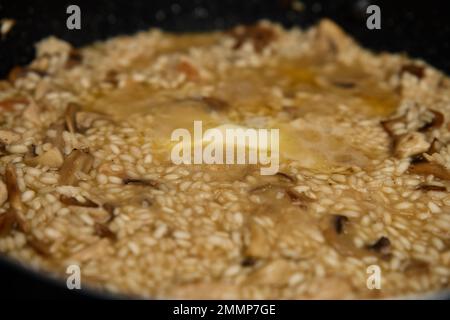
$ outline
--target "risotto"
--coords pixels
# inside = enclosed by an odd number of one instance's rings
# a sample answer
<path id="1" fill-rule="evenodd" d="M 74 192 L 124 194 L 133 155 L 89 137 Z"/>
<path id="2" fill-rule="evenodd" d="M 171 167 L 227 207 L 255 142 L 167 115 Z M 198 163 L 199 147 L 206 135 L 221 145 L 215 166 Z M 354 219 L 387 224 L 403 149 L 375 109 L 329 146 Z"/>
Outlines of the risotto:
<path id="1" fill-rule="evenodd" d="M 0 85 L 0 252 L 36 269 L 65 278 L 68 265 L 79 265 L 83 284 L 110 292 L 137 297 L 244 299 L 380 298 L 429 293 L 450 288 L 450 161 L 450 79 L 422 61 L 397 54 L 375 54 L 360 47 L 331 21 L 323 20 L 309 30 L 287 29 L 264 20 L 254 26 L 239 26 L 228 31 L 197 34 L 172 34 L 154 29 L 131 36 L 120 36 L 79 49 L 51 36 L 37 44 L 36 57 L 27 67 L 15 67 Z M 204 128 L 262 128 L 279 130 L 279 170 L 273 175 L 261 175 L 259 164 L 176 164 L 171 160 L 172 132 L 179 127 L 192 131 L 194 121 L 202 121 Z M 372 289 L 367 268 L 377 267 L 382 287 Z"/>

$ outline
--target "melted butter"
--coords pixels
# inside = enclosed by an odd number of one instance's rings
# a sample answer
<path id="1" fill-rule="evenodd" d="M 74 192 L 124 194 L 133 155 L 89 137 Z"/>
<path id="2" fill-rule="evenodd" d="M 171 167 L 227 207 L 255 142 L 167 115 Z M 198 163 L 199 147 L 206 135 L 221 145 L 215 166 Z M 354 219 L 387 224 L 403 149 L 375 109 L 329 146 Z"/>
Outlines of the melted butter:
<path id="1" fill-rule="evenodd" d="M 368 163 L 368 158 L 361 152 L 352 147 L 344 137 L 332 133 L 320 126 L 302 122 L 300 126 L 294 127 L 288 124 L 280 124 L 280 152 L 281 158 L 297 161 L 300 165 L 306 168 L 324 171 L 329 171 L 338 166 L 348 166 L 357 165 L 364 168 Z"/>
<path id="2" fill-rule="evenodd" d="M 126 119 L 131 116 L 150 115 L 148 126 L 152 127 L 154 138 L 166 150 L 166 156 L 173 144 L 170 140 L 172 132 L 178 128 L 185 128 L 193 135 L 193 121 L 203 121 L 203 132 L 210 128 L 220 128 L 223 124 L 240 125 L 240 117 L 227 116 L 233 113 L 244 113 L 258 115 L 274 116 L 278 111 L 269 105 L 271 89 L 275 85 L 293 100 L 297 118 L 310 113 L 318 116 L 335 114 L 337 106 L 345 104 L 348 108 L 349 115 L 356 113 L 370 117 L 389 115 L 398 105 L 398 97 L 377 84 L 377 80 L 362 72 L 356 67 L 333 66 L 330 70 L 313 59 L 287 60 L 259 68 L 236 68 L 218 76 L 213 84 L 217 86 L 213 96 L 229 102 L 230 109 L 219 115 L 213 112 L 203 103 L 190 97 L 178 97 L 182 94 L 176 90 L 164 90 L 136 84 L 110 92 L 98 98 L 88 109 L 108 114 L 117 119 Z M 368 162 L 368 157 L 360 151 L 356 149 L 343 137 L 333 133 L 319 124 L 309 124 L 304 122 L 298 127 L 288 123 L 272 123 L 270 127 L 280 129 L 280 158 L 298 161 L 301 165 L 308 168 L 328 171 L 336 166 L 349 165 L 365 166 Z M 355 82 L 355 87 L 350 89 L 336 86 L 333 81 L 342 80 Z M 172 49 L 183 50 L 189 46 L 189 38 L 184 37 Z M 200 36 L 195 41 L 206 44 L 211 40 Z M 306 93 L 299 97 L 295 95 L 299 92 Z M 318 81 L 321 76 L 327 81 Z M 230 117 L 234 123 L 229 123 Z"/>

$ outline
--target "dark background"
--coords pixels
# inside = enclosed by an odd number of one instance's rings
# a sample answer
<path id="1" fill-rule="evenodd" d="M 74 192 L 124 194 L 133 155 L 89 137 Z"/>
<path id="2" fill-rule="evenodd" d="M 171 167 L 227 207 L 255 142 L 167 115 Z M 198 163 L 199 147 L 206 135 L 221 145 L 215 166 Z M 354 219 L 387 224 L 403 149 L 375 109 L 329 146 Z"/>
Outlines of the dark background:
<path id="1" fill-rule="evenodd" d="M 365 0 L 301 1 L 304 9 L 299 12 L 292 10 L 292 0 L 215 0 L 164 1 L 156 0 L 138 1 L 134 0 L 46 1 L 0 0 L 0 18 L 13 18 L 18 22 L 4 40 L 0 39 L 0 77 L 4 77 L 13 66 L 27 64 L 35 54 L 33 44 L 44 37 L 53 34 L 78 46 L 119 34 L 130 33 L 151 27 L 158 27 L 173 31 L 203 31 L 228 28 L 239 23 L 250 23 L 263 18 L 277 21 L 288 27 L 295 25 L 306 27 L 323 17 L 328 17 L 334 20 L 365 46 L 377 51 L 405 52 L 414 57 L 421 58 L 450 75 L 450 1 L 441 0 L 415 1 L 375 1 Z M 13 298 L 84 298 L 93 296 L 68 291 L 55 283 L 0 260 L 0 277 L 1 293 Z M 364 12 L 369 4 L 378 4 L 381 9 L 382 30 L 367 30 L 366 25 L 367 14 Z M 66 25 L 66 7 L 70 4 L 78 4 L 81 8 L 81 30 L 67 30 Z"/>
<path id="2" fill-rule="evenodd" d="M 386 50 L 396 52 L 407 52 L 412 56 L 422 58 L 450 74 L 450 43 L 449 0 L 408 1 L 395 0 L 387 1 L 351 0 L 316 1 L 302 0 L 304 10 L 300 12 L 292 10 L 292 3 L 298 0 L 141 0 L 100 0 L 82 1 L 76 0 L 46 1 L 0 0 L 0 17 L 16 18 L 17 24 L 3 41 L 0 41 L 0 76 L 4 76 L 12 66 L 29 62 L 33 56 L 33 43 L 47 35 L 53 34 L 66 40 L 77 46 L 114 35 L 133 32 L 155 26 L 174 31 L 201 31 L 227 28 L 239 23 L 250 23 L 262 18 L 278 21 L 289 27 L 293 25 L 308 26 L 321 17 L 329 17 L 336 21 L 364 45 L 375 50 Z M 364 26 L 367 16 L 365 10 L 369 4 L 377 4 L 381 7 L 382 17 L 382 30 L 369 30 Z M 66 25 L 66 8 L 70 3 L 81 6 L 82 26 L 81 30 L 67 30 Z"/>

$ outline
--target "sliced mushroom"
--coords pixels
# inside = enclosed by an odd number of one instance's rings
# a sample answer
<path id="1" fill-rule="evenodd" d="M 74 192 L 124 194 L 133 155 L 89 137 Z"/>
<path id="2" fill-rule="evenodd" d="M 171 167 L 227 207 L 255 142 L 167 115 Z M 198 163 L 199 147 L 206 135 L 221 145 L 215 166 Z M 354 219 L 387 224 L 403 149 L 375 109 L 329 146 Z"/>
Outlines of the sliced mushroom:
<path id="1" fill-rule="evenodd" d="M 414 154 L 411 158 L 410 164 L 414 164 L 425 162 L 429 162 L 428 161 L 424 156 L 423 154 L 425 153 L 431 155 L 435 153 L 439 152 L 443 145 L 441 141 L 440 141 L 436 138 L 434 138 L 429 147 L 427 151 L 423 153 L 419 153 L 415 155 Z"/>
<path id="2" fill-rule="evenodd" d="M 12 83 L 13 83 L 17 80 L 25 77 L 29 74 L 32 73 L 41 77 L 47 76 L 48 74 L 46 71 L 35 68 L 16 66 L 9 72 L 8 76 L 8 80 Z"/>
<path id="3" fill-rule="evenodd" d="M 16 222 L 16 214 L 14 213 L 14 209 L 10 208 L 5 213 L 1 214 L 0 215 L 0 237 L 2 237 L 8 235 L 14 227 L 14 225 Z"/>
<path id="4" fill-rule="evenodd" d="M 4 204 L 8 197 L 7 189 L 5 184 L 1 179 L 0 181 L 0 206 L 2 206 Z"/>
<path id="5" fill-rule="evenodd" d="M 0 143 L 5 144 L 3 145 L 8 145 L 12 143 L 16 142 L 21 138 L 20 134 L 18 134 L 12 131 L 8 130 L 0 130 Z"/>
<path id="6" fill-rule="evenodd" d="M 76 121 L 78 132 L 84 133 L 83 132 L 92 127 L 93 123 L 97 120 L 102 119 L 107 119 L 107 116 L 99 113 L 80 111 L 76 113 Z"/>
<path id="7" fill-rule="evenodd" d="M 359 257 L 363 257 L 368 254 L 363 250 L 355 246 L 350 236 L 346 234 L 342 233 L 338 233 L 336 227 L 335 223 L 335 219 L 333 218 L 331 225 L 325 228 L 323 235 L 328 244 L 337 251 L 340 255 L 345 256 Z"/>
<path id="8" fill-rule="evenodd" d="M 435 129 L 440 128 L 443 124 L 445 120 L 444 116 L 441 112 L 433 110 L 430 109 L 429 111 L 433 114 L 433 118 L 429 122 L 425 123 L 421 128 L 417 129 L 422 132 L 426 131 L 430 129 Z"/>
<path id="9" fill-rule="evenodd" d="M 271 251 L 271 246 L 268 236 L 267 238 L 267 233 L 263 228 L 263 227 L 253 222 L 248 227 L 245 234 L 246 240 L 246 244 L 244 250 L 244 256 L 255 259 L 260 259 L 269 258 Z"/>
<path id="10" fill-rule="evenodd" d="M 0 156 L 2 156 L 6 154 L 7 154 L 6 147 L 6 145 L 0 142 Z"/>
<path id="11" fill-rule="evenodd" d="M 426 139 L 425 132 L 431 129 L 440 128 L 444 122 L 444 118 L 443 114 L 437 111 L 429 109 L 428 111 L 433 114 L 433 118 L 415 131 L 408 132 L 404 134 L 397 134 L 395 130 L 406 122 L 407 114 L 395 118 L 382 121 L 380 123 L 391 139 L 391 148 L 394 155 L 400 158 L 407 157 L 415 155 L 416 156 L 424 152 L 429 148 L 430 144 Z M 432 143 L 436 142 L 434 139 Z"/>
<path id="12" fill-rule="evenodd" d="M 63 156 L 60 150 L 56 147 L 53 147 L 48 150 L 43 152 L 41 155 L 37 156 L 32 156 L 31 154 L 27 154 L 24 158 L 24 161 L 27 165 L 32 166 L 42 165 L 43 166 L 47 166 L 51 168 L 59 168 L 63 165 L 64 160 Z"/>
<path id="13" fill-rule="evenodd" d="M 425 67 L 417 64 L 415 63 L 411 63 L 403 65 L 400 71 L 400 74 L 408 73 L 412 75 L 413 75 L 419 79 L 422 79 L 425 75 Z"/>
<path id="14" fill-rule="evenodd" d="M 427 151 L 426 153 L 431 155 L 440 151 L 444 144 L 439 140 L 440 139 L 434 138 L 430 145 L 430 147 Z"/>
<path id="15" fill-rule="evenodd" d="M 333 55 L 333 56 L 342 52 L 347 48 L 352 41 L 338 25 L 332 21 L 328 19 L 322 19 L 318 25 L 315 33 L 317 49 L 322 52 Z"/>
<path id="16" fill-rule="evenodd" d="M 429 191 L 434 191 L 443 192 L 447 191 L 447 188 L 444 186 L 437 185 L 425 184 L 420 184 L 417 188 L 418 190 Z"/>
<path id="17" fill-rule="evenodd" d="M 64 124 L 59 122 L 51 125 L 50 126 L 48 132 L 47 130 L 47 135 L 45 139 L 44 138 L 44 143 L 50 143 L 57 148 L 62 154 L 64 151 L 64 145 L 65 145 L 63 137 L 63 132 L 65 128 Z M 51 132 L 51 136 L 49 136 L 49 132 Z"/>
<path id="18" fill-rule="evenodd" d="M 12 99 L 8 99 L 0 101 L 0 110 L 3 110 L 8 111 L 12 110 L 15 105 L 18 104 L 27 104 L 29 103 L 28 99 L 22 98 L 10 98 Z"/>
<path id="19" fill-rule="evenodd" d="M 354 244 L 352 236 L 352 231 L 349 227 L 348 221 L 349 221 L 347 217 L 336 215 L 331 216 L 331 224 L 328 220 L 323 231 L 323 235 L 328 244 L 336 250 L 340 255 L 361 258 L 370 255 L 372 251 L 378 256 L 384 258 L 388 257 L 385 253 L 383 245 L 386 245 L 386 240 L 380 239 L 380 243 L 376 242 L 376 243 L 365 248 L 359 248 Z"/>
<path id="20" fill-rule="evenodd" d="M 390 137 L 394 137 L 396 136 L 395 132 L 395 128 L 399 123 L 403 123 L 406 119 L 405 115 L 403 115 L 398 117 L 386 120 L 381 121 L 380 124 L 381 124 L 383 128 Z"/>
<path id="21" fill-rule="evenodd" d="M 98 204 L 89 199 L 85 198 L 85 201 L 83 202 L 78 200 L 74 197 L 70 197 L 65 195 L 60 195 L 60 200 L 63 204 L 71 206 L 77 206 L 91 208 L 98 208 L 99 206 Z"/>
<path id="22" fill-rule="evenodd" d="M 108 70 L 106 74 L 104 80 L 104 82 L 108 83 L 115 87 L 119 84 L 118 73 L 116 70 Z"/>
<path id="23" fill-rule="evenodd" d="M 102 238 L 107 238 L 112 240 L 116 240 L 117 238 L 116 234 L 105 224 L 101 223 L 96 223 L 95 222 L 94 227 L 95 234 Z"/>
<path id="24" fill-rule="evenodd" d="M 176 71 L 181 73 L 185 75 L 186 79 L 190 81 L 195 81 L 199 79 L 200 78 L 200 74 L 198 68 L 192 63 L 185 59 L 183 59 L 176 64 L 175 69 Z"/>
<path id="25" fill-rule="evenodd" d="M 283 176 L 284 180 L 289 182 L 288 186 L 287 184 L 268 183 L 257 186 L 249 190 L 250 193 L 263 194 L 273 192 L 283 192 L 290 201 L 292 205 L 297 206 L 303 209 L 307 208 L 308 204 L 314 200 L 307 196 L 303 193 L 301 193 L 290 187 L 290 180 Z"/>
<path id="26" fill-rule="evenodd" d="M 240 263 L 242 267 L 252 267 L 256 265 L 258 261 L 257 259 L 250 257 L 245 257 Z"/>
<path id="27" fill-rule="evenodd" d="M 26 76 L 27 72 L 26 68 L 19 66 L 14 66 L 10 71 L 8 75 L 8 80 L 12 83 L 14 83 L 17 79 L 22 78 L 25 76 Z"/>
<path id="28" fill-rule="evenodd" d="M 77 104 L 72 102 L 67 105 L 66 110 L 64 116 L 65 124 L 66 128 L 69 132 L 73 134 L 77 132 L 76 113 L 82 108 Z"/>
<path id="29" fill-rule="evenodd" d="M 244 43 L 249 42 L 252 44 L 256 52 L 260 52 L 273 41 L 278 37 L 275 32 L 272 28 L 258 24 L 259 25 L 247 26 L 238 26 L 231 30 L 230 34 L 235 40 L 234 50 L 241 48 Z"/>
<path id="30" fill-rule="evenodd" d="M 414 155 L 422 153 L 428 150 L 431 144 L 427 142 L 424 134 L 417 132 L 410 132 L 400 136 L 395 140 L 394 151 L 394 155 L 399 158 L 405 158 Z"/>
<path id="31" fill-rule="evenodd" d="M 65 66 L 66 69 L 72 69 L 72 68 L 81 64 L 83 60 L 83 57 L 80 51 L 76 49 L 71 49 L 68 55 Z"/>
<path id="32" fill-rule="evenodd" d="M 250 193 L 262 193 L 279 186 L 277 186 L 271 183 L 266 183 L 268 184 L 263 184 L 252 188 L 252 189 L 249 190 Z"/>
<path id="33" fill-rule="evenodd" d="M 21 193 L 17 181 L 17 176 L 15 166 L 11 164 L 7 164 L 5 171 L 5 180 L 8 193 L 8 200 L 10 204 L 11 209 L 15 216 L 15 220 L 23 232 L 28 233 L 30 230 L 30 226 L 28 222 L 24 216 L 24 206 L 21 199 Z"/>
<path id="34" fill-rule="evenodd" d="M 105 223 L 109 223 L 110 222 L 114 219 L 115 215 L 116 206 L 114 204 L 110 203 L 104 203 L 102 206 L 103 209 L 109 214 L 108 218 L 105 222 Z"/>
<path id="35" fill-rule="evenodd" d="M 94 157 L 87 151 L 83 151 L 78 149 L 74 149 L 67 157 L 59 171 L 60 175 L 60 184 L 65 185 L 75 185 L 78 181 L 77 173 L 80 172 L 84 173 L 88 173 L 92 167 L 94 161 Z"/>
<path id="36" fill-rule="evenodd" d="M 412 174 L 425 175 L 432 175 L 440 179 L 445 180 L 449 180 L 450 178 L 450 174 L 446 168 L 439 164 L 431 162 L 418 162 L 420 163 L 415 163 L 410 165 L 408 171 L 408 172 Z"/>
<path id="37" fill-rule="evenodd" d="M 295 177 L 285 173 L 281 172 L 277 172 L 276 175 L 277 176 L 288 181 L 289 182 L 294 183 L 296 182 L 296 178 Z"/>
<path id="38" fill-rule="evenodd" d="M 291 201 L 293 205 L 298 206 L 305 209 L 308 206 L 306 205 L 314 200 L 310 198 L 303 193 L 297 192 L 296 190 L 289 188 L 290 189 L 286 189 L 286 194 L 289 198 Z"/>
<path id="39" fill-rule="evenodd" d="M 390 241 L 387 237 L 381 236 L 376 242 L 372 244 L 367 246 L 367 249 L 375 252 L 378 253 L 385 255 L 390 253 L 391 242 Z"/>
<path id="40" fill-rule="evenodd" d="M 123 180 L 123 184 L 128 185 L 136 185 L 152 187 L 152 188 L 159 189 L 160 184 L 158 181 L 151 179 L 146 179 L 128 178 L 124 178 Z"/>
<path id="41" fill-rule="evenodd" d="M 30 236 L 27 236 L 27 244 L 38 254 L 42 256 L 47 257 L 51 255 L 50 246 L 50 244 L 43 241 L 32 235 L 28 235 Z"/>
<path id="42" fill-rule="evenodd" d="M 354 81 L 346 80 L 334 80 L 336 81 L 332 81 L 332 84 L 337 87 L 344 89 L 351 89 L 356 87 L 356 83 Z"/>
<path id="43" fill-rule="evenodd" d="M 341 215 L 334 215 L 333 218 L 333 222 L 334 228 L 337 234 L 342 234 L 345 230 L 345 226 L 348 222 L 349 221 L 348 217 Z"/>

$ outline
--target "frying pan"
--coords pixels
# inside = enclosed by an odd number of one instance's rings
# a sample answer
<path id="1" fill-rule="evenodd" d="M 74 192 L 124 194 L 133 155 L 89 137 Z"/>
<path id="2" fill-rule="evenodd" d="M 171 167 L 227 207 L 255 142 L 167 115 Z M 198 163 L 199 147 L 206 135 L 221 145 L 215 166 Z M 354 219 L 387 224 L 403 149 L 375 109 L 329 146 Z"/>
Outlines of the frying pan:
<path id="1" fill-rule="evenodd" d="M 229 28 L 238 24 L 249 24 L 264 18 L 280 23 L 287 27 L 297 26 L 308 27 L 321 18 L 328 17 L 335 21 L 364 46 L 376 51 L 404 52 L 413 57 L 423 59 L 432 65 L 449 74 L 450 70 L 450 24 L 448 17 L 450 7 L 447 1 L 393 1 L 345 0 L 323 1 L 301 0 L 302 10 L 295 10 L 294 0 L 155 0 L 149 1 L 123 0 L 109 1 L 105 0 L 89 1 L 18 1 L 0 0 L 0 18 L 13 18 L 17 23 L 6 36 L 0 39 L 0 78 L 4 78 L 12 67 L 29 63 L 34 56 L 34 43 L 47 36 L 54 35 L 71 43 L 75 46 L 80 46 L 121 34 L 129 34 L 152 27 L 156 27 L 175 32 L 204 31 Z M 64 282 L 44 273 L 39 273 L 8 258 L 0 256 L 0 280 L 3 289 L 10 297 L 33 298 L 119 298 L 84 288 L 80 291 L 68 291 Z M 366 28 L 366 7 L 371 4 L 378 4 L 381 9 L 381 30 L 370 30 Z M 67 30 L 66 25 L 67 14 L 66 9 L 69 4 L 77 4 L 81 9 L 81 30 Z M 449 292 L 438 292 L 432 295 L 418 298 L 430 298 L 450 299 Z"/>

